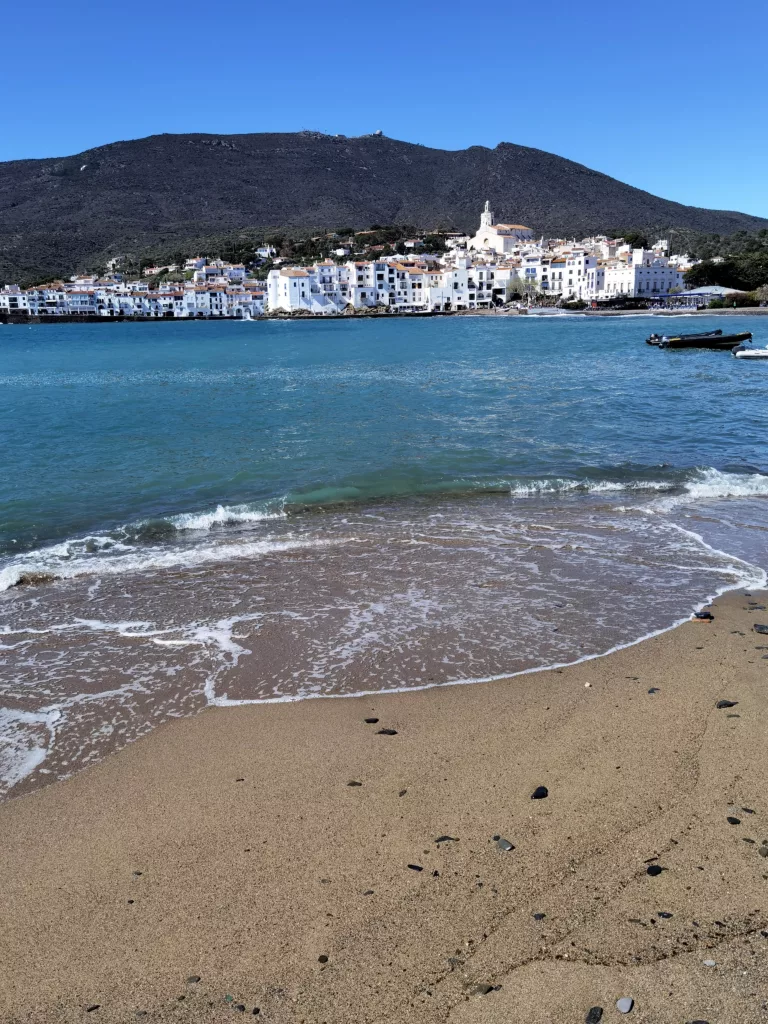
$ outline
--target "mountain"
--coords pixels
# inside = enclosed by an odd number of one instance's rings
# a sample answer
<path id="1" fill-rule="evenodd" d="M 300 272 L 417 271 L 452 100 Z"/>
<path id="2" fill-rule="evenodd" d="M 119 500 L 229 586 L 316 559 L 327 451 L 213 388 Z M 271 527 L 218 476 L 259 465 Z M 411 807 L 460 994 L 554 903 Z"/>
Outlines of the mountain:
<path id="1" fill-rule="evenodd" d="M 538 234 L 581 237 L 596 232 L 634 228 L 653 233 L 676 228 L 723 234 L 768 227 L 768 220 L 739 213 L 690 207 L 664 200 L 579 164 L 539 150 L 503 142 L 493 149 L 478 146 L 458 151 L 439 150 L 375 135 L 352 138 L 304 132 L 280 134 L 214 135 L 162 135 L 101 146 L 70 157 L 0 162 L 0 282 L 93 268 L 109 256 L 172 249 L 175 244 L 245 228 L 328 229 L 398 223 L 476 230 L 481 207 L 488 198 L 499 220 L 528 224 Z"/>

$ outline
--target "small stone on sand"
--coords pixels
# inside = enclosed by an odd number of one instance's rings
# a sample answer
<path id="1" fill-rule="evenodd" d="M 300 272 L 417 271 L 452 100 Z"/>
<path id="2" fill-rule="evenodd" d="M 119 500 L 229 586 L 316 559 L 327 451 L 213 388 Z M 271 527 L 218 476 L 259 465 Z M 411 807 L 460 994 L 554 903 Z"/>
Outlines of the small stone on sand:
<path id="1" fill-rule="evenodd" d="M 703 965 L 707 967 L 712 967 L 716 966 L 716 961 L 709 959 L 702 961 Z"/>
<path id="2" fill-rule="evenodd" d="M 651 864 L 647 869 L 647 874 L 652 877 L 656 877 L 662 873 L 663 869 L 662 867 L 656 864 Z"/>
<path id="3" fill-rule="evenodd" d="M 624 1014 L 630 1013 L 634 1005 L 634 1000 L 630 997 L 624 997 L 617 1000 L 616 1006 L 619 1011 Z"/>
<path id="4" fill-rule="evenodd" d="M 195 984 L 200 982 L 201 978 L 202 977 L 194 975 L 187 978 L 187 984 Z"/>
<path id="5" fill-rule="evenodd" d="M 768 635 L 768 625 L 760 624 L 755 623 L 753 627 L 754 631 L 760 634 Z"/>
<path id="6" fill-rule="evenodd" d="M 397 735 L 397 730 L 385 728 L 377 731 L 377 734 L 380 735 L 392 736 Z"/>
<path id="7" fill-rule="evenodd" d="M 585 1024 L 599 1024 L 603 1015 L 603 1008 L 599 1006 L 595 1006 L 590 1008 L 585 1017 Z"/>
<path id="8" fill-rule="evenodd" d="M 449 835 L 442 835 L 436 839 L 434 843 L 438 844 L 446 842 L 455 842 L 459 841 L 458 839 Z"/>
<path id="9" fill-rule="evenodd" d="M 350 787 L 361 787 L 362 783 L 361 782 L 352 780 L 353 781 L 348 781 L 347 786 Z"/>
<path id="10" fill-rule="evenodd" d="M 548 791 L 547 787 L 543 786 L 538 786 L 531 795 L 531 800 L 536 800 L 543 799 L 548 797 Z"/>
<path id="11" fill-rule="evenodd" d="M 415 864 L 407 864 L 408 868 L 417 872 L 421 872 L 423 869 L 423 867 L 419 865 Z"/>
<path id="12" fill-rule="evenodd" d="M 479 995 L 486 995 L 493 991 L 494 991 L 494 986 L 486 983 L 476 984 L 472 989 L 472 994 Z"/>
<path id="13" fill-rule="evenodd" d="M 539 921 L 545 919 L 546 915 L 543 913 L 535 913 L 532 915 L 534 920 Z"/>
<path id="14" fill-rule="evenodd" d="M 497 841 L 498 848 L 504 852 L 508 852 L 513 851 L 515 847 L 509 841 L 505 839 L 500 837 Z"/>
<path id="15" fill-rule="evenodd" d="M 734 825 L 741 825 L 741 820 L 737 817 L 729 815 L 726 819 L 729 824 Z"/>
<path id="16" fill-rule="evenodd" d="M 329 958 L 328 956 L 323 954 L 318 957 L 318 962 L 321 964 L 325 964 L 328 962 Z"/>
<path id="17" fill-rule="evenodd" d="M 379 721 L 379 719 L 374 717 L 370 717 L 363 720 L 367 724 L 377 724 Z"/>
<path id="18" fill-rule="evenodd" d="M 716 708 L 719 709 L 731 708 L 737 705 L 739 701 L 733 701 L 724 699 L 716 702 Z"/>

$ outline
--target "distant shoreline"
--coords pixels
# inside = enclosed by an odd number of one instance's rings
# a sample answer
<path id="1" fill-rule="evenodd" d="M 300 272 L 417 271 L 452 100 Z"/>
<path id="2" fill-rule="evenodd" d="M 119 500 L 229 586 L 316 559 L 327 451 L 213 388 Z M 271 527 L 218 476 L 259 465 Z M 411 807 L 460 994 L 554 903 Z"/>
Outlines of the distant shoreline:
<path id="1" fill-rule="evenodd" d="M 768 316 L 768 307 L 745 307 L 714 309 L 602 309 L 564 310 L 557 307 L 543 307 L 532 311 L 522 310 L 486 309 L 439 311 L 422 311 L 389 313 L 367 312 L 321 315 L 316 314 L 296 315 L 276 313 L 250 318 L 225 316 L 209 317 L 167 317 L 133 316 L 111 317 L 67 315 L 58 315 L 49 317 L 0 315 L 0 325 L 14 326 L 47 324 L 84 323 L 191 323 L 228 321 L 241 322 L 284 321 L 293 322 L 343 320 L 446 317 L 459 316 L 540 316 L 564 314 L 575 317 L 602 317 L 635 315 L 640 316 Z"/>

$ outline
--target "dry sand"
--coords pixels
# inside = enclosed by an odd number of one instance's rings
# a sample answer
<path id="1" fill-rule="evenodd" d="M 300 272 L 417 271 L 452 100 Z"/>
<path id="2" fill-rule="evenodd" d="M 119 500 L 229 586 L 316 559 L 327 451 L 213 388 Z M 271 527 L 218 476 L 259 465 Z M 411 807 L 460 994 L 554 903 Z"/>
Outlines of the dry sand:
<path id="1" fill-rule="evenodd" d="M 768 1021 L 768 858 L 759 853 L 768 831 L 768 638 L 751 630 L 768 612 L 751 610 L 741 593 L 717 601 L 714 623 L 695 622 L 600 660 L 499 682 L 407 694 L 215 710 L 169 725 L 73 778 L 0 806 L 2 913 L 0 921 L 0 1021 L 90 1021 L 230 1021 L 244 1015 L 269 1022 L 347 1024 L 408 1021 L 497 1024 L 583 1022 L 590 1006 L 603 1006 L 605 1022 L 621 1020 L 615 1000 L 632 996 L 636 1024 L 730 1023 Z M 547 799 L 530 799 L 539 785 L 549 787 Z M 739 702 L 731 709 L 715 708 L 722 697 Z M 656 878 L 646 874 L 650 862 L 664 868 Z M 494 834 L 515 846 L 501 853 Z"/>

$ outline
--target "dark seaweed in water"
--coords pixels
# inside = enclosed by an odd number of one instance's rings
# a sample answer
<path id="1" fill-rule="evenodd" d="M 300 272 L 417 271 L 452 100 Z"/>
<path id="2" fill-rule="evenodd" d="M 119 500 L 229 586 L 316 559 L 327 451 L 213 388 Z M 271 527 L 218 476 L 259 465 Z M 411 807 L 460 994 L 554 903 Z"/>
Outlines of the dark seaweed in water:
<path id="1" fill-rule="evenodd" d="M 174 539 L 178 532 L 176 527 L 166 519 L 153 519 L 133 527 L 130 531 L 131 539 L 138 543 L 152 544 L 157 543 L 163 543 Z"/>

